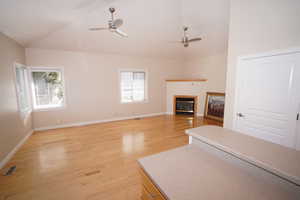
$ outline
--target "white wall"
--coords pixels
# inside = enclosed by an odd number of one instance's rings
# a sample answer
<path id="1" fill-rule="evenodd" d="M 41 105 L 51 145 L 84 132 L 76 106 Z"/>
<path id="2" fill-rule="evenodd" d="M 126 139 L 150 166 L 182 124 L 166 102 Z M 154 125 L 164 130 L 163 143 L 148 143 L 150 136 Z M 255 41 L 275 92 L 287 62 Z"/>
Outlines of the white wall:
<path id="1" fill-rule="evenodd" d="M 184 60 L 175 60 L 152 58 L 147 58 L 105 54 L 96 54 L 80 52 L 48 50 L 30 48 L 26 49 L 27 66 L 52 67 L 64 67 L 66 83 L 66 98 L 67 108 L 60 110 L 33 112 L 34 129 L 61 126 L 65 125 L 133 116 L 138 115 L 167 112 L 173 112 L 173 95 L 193 95 L 198 96 L 198 115 L 203 115 L 204 111 L 206 91 L 219 92 L 224 92 L 225 89 L 226 53 L 209 57 Z M 143 68 L 147 69 L 149 73 L 148 92 L 149 99 L 148 103 L 126 104 L 121 104 L 119 95 L 118 70 L 122 68 Z M 165 79 L 176 78 L 202 78 L 208 78 L 208 82 L 184 83 L 170 83 L 166 84 Z"/>
<path id="2" fill-rule="evenodd" d="M 31 119 L 31 115 L 25 120 L 22 119 L 19 114 L 15 86 L 14 61 L 25 65 L 25 49 L 14 41 L 6 36 L 0 32 L 0 95 L 1 93 L 0 100 L 0 167 L 5 164 L 6 160 L 4 160 L 25 137 L 31 132 L 32 128 Z"/>
<path id="3" fill-rule="evenodd" d="M 300 0 L 253 0 L 249 1 L 231 0 L 229 35 L 228 61 L 227 72 L 226 97 L 225 116 L 224 126 L 227 128 L 232 128 L 234 112 L 233 114 L 234 105 L 236 70 L 237 60 L 239 56 L 253 54 L 294 47 L 300 47 L 300 11 Z"/>
<path id="4" fill-rule="evenodd" d="M 226 84 L 226 76 L 227 50 L 221 54 L 208 56 L 204 57 L 194 57 L 185 60 L 185 76 L 192 78 L 204 78 L 208 81 L 201 83 L 201 89 L 199 95 L 199 107 L 198 114 L 203 115 L 204 111 L 205 104 L 206 92 L 221 92 L 221 93 L 225 92 Z"/>
<path id="5" fill-rule="evenodd" d="M 150 58 L 135 57 L 103 54 L 95 54 L 79 52 L 32 49 L 30 48 L 26 50 L 27 66 L 52 67 L 64 67 L 66 86 L 67 107 L 61 110 L 34 112 L 33 116 L 34 128 L 38 128 L 76 123 L 93 121 L 137 115 L 166 112 L 166 88 L 165 79 L 172 78 L 179 78 L 182 73 L 183 60 L 173 60 Z M 148 70 L 148 103 L 120 104 L 119 87 L 119 77 L 118 70 L 122 68 L 142 68 Z"/>

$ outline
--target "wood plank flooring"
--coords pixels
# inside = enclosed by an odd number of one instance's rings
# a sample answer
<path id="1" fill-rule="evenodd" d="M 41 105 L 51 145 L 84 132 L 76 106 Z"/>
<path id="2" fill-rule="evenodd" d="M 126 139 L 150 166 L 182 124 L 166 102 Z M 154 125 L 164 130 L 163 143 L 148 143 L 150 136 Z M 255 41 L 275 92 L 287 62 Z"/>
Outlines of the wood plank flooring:
<path id="1" fill-rule="evenodd" d="M 184 134 L 184 130 L 189 128 L 196 127 L 207 124 L 220 125 L 220 123 L 205 119 L 186 116 L 172 116 L 164 115 L 136 120 L 129 120 L 78 127 L 59 129 L 40 132 L 35 132 L 5 167 L 1 170 L 0 181 L 0 200 L 116 200 L 136 200 L 140 199 L 141 191 L 140 179 L 136 160 L 142 157 L 188 144 L 188 137 Z M 4 172 L 12 165 L 18 166 L 16 172 L 10 176 L 3 176 Z"/>

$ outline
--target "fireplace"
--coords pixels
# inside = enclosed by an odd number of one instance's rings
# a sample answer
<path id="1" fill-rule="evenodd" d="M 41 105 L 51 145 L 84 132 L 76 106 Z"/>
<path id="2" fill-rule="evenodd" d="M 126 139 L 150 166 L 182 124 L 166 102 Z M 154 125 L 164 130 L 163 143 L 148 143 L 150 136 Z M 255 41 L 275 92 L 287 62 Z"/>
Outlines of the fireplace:
<path id="1" fill-rule="evenodd" d="M 196 114 L 197 102 L 197 96 L 174 96 L 174 114 L 178 115 L 179 114 L 193 115 Z"/>

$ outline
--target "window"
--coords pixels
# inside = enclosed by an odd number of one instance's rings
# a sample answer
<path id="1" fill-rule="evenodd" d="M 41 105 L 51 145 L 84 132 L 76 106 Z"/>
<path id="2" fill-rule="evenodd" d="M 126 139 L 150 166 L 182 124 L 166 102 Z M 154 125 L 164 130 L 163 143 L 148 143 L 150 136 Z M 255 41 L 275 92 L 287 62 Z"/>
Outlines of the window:
<path id="1" fill-rule="evenodd" d="M 120 74 L 121 100 L 121 102 L 124 103 L 137 102 L 141 102 L 146 100 L 146 72 L 144 71 L 133 71 L 127 70 L 129 71 L 121 71 Z"/>
<path id="2" fill-rule="evenodd" d="M 40 110 L 44 109 L 64 107 L 65 101 L 64 86 L 63 77 L 63 73 L 62 69 L 55 68 L 55 69 L 33 68 L 31 70 L 32 87 L 33 99 L 34 110 Z"/>
<path id="3" fill-rule="evenodd" d="M 25 66 L 16 63 L 15 66 L 16 87 L 17 99 L 19 112 L 20 112 L 22 117 L 24 117 L 31 112 L 31 105 L 29 99 L 28 81 L 27 74 L 27 70 Z"/>

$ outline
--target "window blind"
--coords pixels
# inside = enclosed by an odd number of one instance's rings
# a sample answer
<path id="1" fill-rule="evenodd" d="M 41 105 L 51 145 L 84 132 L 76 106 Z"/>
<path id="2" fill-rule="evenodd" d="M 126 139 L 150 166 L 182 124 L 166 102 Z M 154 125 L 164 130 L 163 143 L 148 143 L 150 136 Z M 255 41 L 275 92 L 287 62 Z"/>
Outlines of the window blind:
<path id="1" fill-rule="evenodd" d="M 121 102 L 133 102 L 144 101 L 145 99 L 145 72 L 133 71 L 122 71 L 121 74 Z"/>

